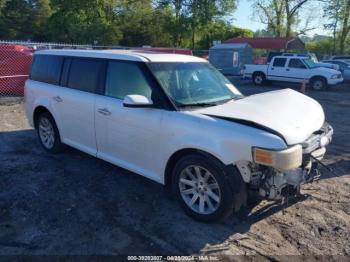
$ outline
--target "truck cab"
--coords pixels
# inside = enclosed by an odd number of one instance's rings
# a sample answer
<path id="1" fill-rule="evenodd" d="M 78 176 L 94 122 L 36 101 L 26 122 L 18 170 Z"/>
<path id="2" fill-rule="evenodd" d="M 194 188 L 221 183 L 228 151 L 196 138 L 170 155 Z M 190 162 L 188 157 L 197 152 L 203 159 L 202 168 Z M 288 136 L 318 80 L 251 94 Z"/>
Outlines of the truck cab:
<path id="1" fill-rule="evenodd" d="M 321 90 L 325 89 L 329 86 L 336 85 L 344 81 L 341 72 L 333 69 L 320 67 L 311 59 L 306 57 L 288 56 L 277 56 L 272 59 L 270 63 L 266 65 L 245 65 L 244 77 L 252 79 L 255 85 L 263 85 L 267 81 L 277 81 L 299 83 L 305 82 L 310 84 L 310 87 L 315 90 Z"/>

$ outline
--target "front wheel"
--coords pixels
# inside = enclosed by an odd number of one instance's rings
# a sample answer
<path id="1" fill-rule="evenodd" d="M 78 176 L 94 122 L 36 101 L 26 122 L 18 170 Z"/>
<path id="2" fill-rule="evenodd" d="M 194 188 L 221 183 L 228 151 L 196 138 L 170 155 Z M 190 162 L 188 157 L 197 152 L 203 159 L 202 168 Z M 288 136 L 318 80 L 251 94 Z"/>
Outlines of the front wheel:
<path id="1" fill-rule="evenodd" d="M 194 219 L 204 222 L 212 222 L 223 219 L 230 215 L 234 209 L 234 193 L 223 169 L 223 165 L 218 161 L 198 154 L 199 155 L 189 155 L 180 159 L 173 170 L 173 182 L 172 180 L 173 190 L 177 199 L 186 213 Z"/>
<path id="2" fill-rule="evenodd" d="M 327 87 L 327 83 L 326 79 L 320 77 L 316 77 L 316 78 L 311 79 L 310 83 L 310 87 L 314 90 L 318 91 L 325 90 Z"/>

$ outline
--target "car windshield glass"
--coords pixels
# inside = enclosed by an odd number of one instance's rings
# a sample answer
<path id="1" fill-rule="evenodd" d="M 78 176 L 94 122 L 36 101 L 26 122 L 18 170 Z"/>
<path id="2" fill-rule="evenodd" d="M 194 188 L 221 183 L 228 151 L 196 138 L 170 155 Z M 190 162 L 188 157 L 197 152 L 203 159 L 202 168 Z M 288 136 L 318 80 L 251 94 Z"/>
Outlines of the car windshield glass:
<path id="1" fill-rule="evenodd" d="M 304 61 L 307 66 L 312 69 L 312 68 L 316 68 L 319 67 L 313 60 L 309 59 L 305 59 Z"/>
<path id="2" fill-rule="evenodd" d="M 238 99 L 244 96 L 220 73 L 208 63 L 190 63 L 170 62 L 168 63 L 148 63 L 151 70 L 164 90 L 177 106 L 181 107 L 192 106 L 210 106 L 224 103 L 233 99 Z"/>

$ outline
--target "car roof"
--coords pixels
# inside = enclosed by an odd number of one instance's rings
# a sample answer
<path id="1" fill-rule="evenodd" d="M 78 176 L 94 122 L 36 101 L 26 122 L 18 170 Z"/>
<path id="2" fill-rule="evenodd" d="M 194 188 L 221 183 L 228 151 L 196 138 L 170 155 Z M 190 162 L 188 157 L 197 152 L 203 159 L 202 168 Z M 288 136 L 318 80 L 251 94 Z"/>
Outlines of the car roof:
<path id="1" fill-rule="evenodd" d="M 197 57 L 188 55 L 176 54 L 172 54 L 156 52 L 137 50 L 87 50 L 53 49 L 48 50 L 44 50 L 35 52 L 35 54 L 42 55 L 56 55 L 77 57 L 98 58 L 114 59 L 130 61 L 147 62 L 207 62 L 207 60 Z"/>

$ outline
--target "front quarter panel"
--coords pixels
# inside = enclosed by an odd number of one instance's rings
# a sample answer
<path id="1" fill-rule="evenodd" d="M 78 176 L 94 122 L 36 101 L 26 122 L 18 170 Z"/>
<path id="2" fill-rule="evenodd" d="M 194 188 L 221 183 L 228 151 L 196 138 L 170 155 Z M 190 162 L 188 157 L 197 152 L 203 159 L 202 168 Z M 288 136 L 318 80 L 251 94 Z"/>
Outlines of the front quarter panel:
<path id="1" fill-rule="evenodd" d="M 173 154 L 183 149 L 197 149 L 209 153 L 221 161 L 226 165 L 233 164 L 241 160 L 252 161 L 252 147 L 258 147 L 276 149 L 283 149 L 287 148 L 283 140 L 279 137 L 266 131 L 240 124 L 208 116 L 193 112 L 167 112 L 168 115 L 164 118 L 163 124 L 165 136 L 163 142 L 164 144 L 162 173 L 164 173 L 167 162 Z"/>

